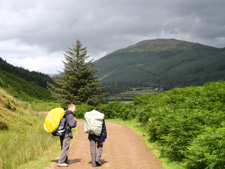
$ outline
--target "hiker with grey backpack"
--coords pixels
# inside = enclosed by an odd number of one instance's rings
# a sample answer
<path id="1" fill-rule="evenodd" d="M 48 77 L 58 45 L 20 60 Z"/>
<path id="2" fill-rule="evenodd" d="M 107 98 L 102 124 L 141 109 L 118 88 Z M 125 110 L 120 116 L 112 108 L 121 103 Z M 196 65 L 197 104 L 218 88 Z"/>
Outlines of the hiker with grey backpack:
<path id="1" fill-rule="evenodd" d="M 91 158 L 91 162 L 93 167 L 100 166 L 102 165 L 102 161 L 101 156 L 103 149 L 103 143 L 107 137 L 107 132 L 105 123 L 104 119 L 104 115 L 105 114 L 101 113 L 101 110 L 97 108 L 96 110 L 92 110 L 91 112 L 86 112 L 84 118 L 85 116 L 85 133 L 89 133 L 88 137 L 90 145 Z M 96 145 L 97 147 L 97 153 L 96 150 Z"/>

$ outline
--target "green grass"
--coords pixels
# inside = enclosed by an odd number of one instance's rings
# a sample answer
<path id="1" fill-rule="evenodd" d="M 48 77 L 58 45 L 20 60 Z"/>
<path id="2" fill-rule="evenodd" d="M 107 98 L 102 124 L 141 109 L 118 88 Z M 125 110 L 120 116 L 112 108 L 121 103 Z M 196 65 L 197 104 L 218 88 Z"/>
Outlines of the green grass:
<path id="1" fill-rule="evenodd" d="M 11 131 L 9 133 L 8 131 L 0 132 L 0 152 L 5 152 L 0 154 L 0 168 L 5 169 L 17 168 L 24 169 L 42 169 L 50 166 L 52 162 L 56 162 L 56 160 L 59 155 L 61 150 L 60 146 L 59 137 L 52 137 L 52 135 L 44 130 L 43 125 L 45 119 L 45 115 L 36 115 L 37 123 L 31 128 L 27 128 L 26 132 L 19 133 Z M 77 133 L 77 129 L 73 131 L 75 137 Z"/>
<path id="2" fill-rule="evenodd" d="M 45 117 L 44 115 L 37 115 L 35 116 L 36 122 L 33 121 L 31 127 L 27 127 L 21 122 L 22 123 L 17 123 L 15 118 L 15 124 L 18 124 L 13 126 L 11 126 L 9 131 L 4 131 L 0 132 L 0 141 L 1 139 L 0 148 L 0 152 L 3 152 L 0 156 L 1 161 L 0 168 L 5 169 L 12 168 L 16 168 L 21 165 L 31 160 L 35 160 L 46 151 L 50 151 L 55 144 L 59 144 L 57 139 L 56 138 L 52 138 L 51 134 L 50 134 L 45 131 L 44 130 L 43 125 Z M 16 130 L 18 129 L 16 128 L 22 128 L 20 129 Z"/>
<path id="3" fill-rule="evenodd" d="M 155 143 L 150 143 L 148 133 L 146 127 L 143 126 L 142 123 L 138 122 L 136 119 L 128 120 L 125 121 L 121 119 L 109 119 L 105 121 L 108 121 L 122 124 L 129 127 L 139 134 L 142 137 L 146 144 L 153 153 L 161 160 L 166 168 L 167 169 L 183 169 L 185 168 L 183 164 L 179 162 L 171 162 L 166 159 L 167 158 L 162 158 L 160 157 L 160 153 L 157 147 L 159 146 Z"/>
<path id="4" fill-rule="evenodd" d="M 0 87 L 4 88 L 6 91 L 15 97 L 20 99 L 21 100 L 27 100 L 40 99 L 49 100 L 53 99 L 51 97 L 50 91 L 49 91 L 45 88 L 41 87 L 36 84 L 25 80 L 12 74 L 2 71 L 0 71 Z"/>
<path id="5" fill-rule="evenodd" d="M 51 139 L 57 140 L 56 141 L 48 150 L 43 152 L 43 154 L 38 156 L 35 160 L 30 161 L 18 167 L 20 168 L 17 169 L 45 169 L 50 169 L 52 164 L 57 163 L 57 159 L 59 156 L 61 152 L 59 137 L 55 136 L 55 137 Z M 75 138 L 78 132 L 77 128 L 76 128 L 72 130 L 73 132 L 74 138 Z M 73 138 L 70 142 L 71 145 L 72 143 L 74 139 Z M 51 135 L 50 133 L 49 135 Z"/>
<path id="6" fill-rule="evenodd" d="M 57 101 L 53 101 L 39 100 L 35 100 L 28 102 L 24 102 L 30 105 L 33 112 L 47 112 L 54 108 L 59 107 L 61 107 L 59 103 Z"/>
<path id="7" fill-rule="evenodd" d="M 15 98 L 10 95 L 1 88 L 0 89 L 0 153 L 0 169 L 9 169 L 16 168 L 31 161 L 35 161 L 40 158 L 44 156 L 48 159 L 48 157 L 54 159 L 52 156 L 52 152 L 56 153 L 60 149 L 59 138 L 55 137 L 45 131 L 43 126 L 45 119 L 46 115 L 41 115 L 32 113 L 34 108 L 34 110 L 49 110 L 57 104 L 52 102 L 45 103 L 40 102 L 35 104 L 36 107 L 33 107 L 29 102 L 22 102 Z M 32 167 L 26 167 L 29 168 L 34 168 Z M 38 105 L 40 106 L 38 109 Z"/>

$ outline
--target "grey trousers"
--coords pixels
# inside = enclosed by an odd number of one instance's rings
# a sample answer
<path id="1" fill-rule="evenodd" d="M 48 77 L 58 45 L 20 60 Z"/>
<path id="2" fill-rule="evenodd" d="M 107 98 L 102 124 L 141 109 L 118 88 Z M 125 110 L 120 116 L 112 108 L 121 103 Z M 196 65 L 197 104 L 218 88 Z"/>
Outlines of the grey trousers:
<path id="1" fill-rule="evenodd" d="M 67 155 L 69 150 L 70 142 L 70 138 L 67 133 L 65 136 L 60 136 L 61 149 L 61 153 L 58 161 L 59 164 L 66 163 L 68 162 L 68 157 Z"/>
<path id="2" fill-rule="evenodd" d="M 90 146 L 91 158 L 92 166 L 96 166 L 96 161 L 100 161 L 101 163 L 101 156 L 103 148 L 103 142 L 93 140 L 89 140 Z M 97 154 L 96 151 L 96 142 L 97 144 Z"/>

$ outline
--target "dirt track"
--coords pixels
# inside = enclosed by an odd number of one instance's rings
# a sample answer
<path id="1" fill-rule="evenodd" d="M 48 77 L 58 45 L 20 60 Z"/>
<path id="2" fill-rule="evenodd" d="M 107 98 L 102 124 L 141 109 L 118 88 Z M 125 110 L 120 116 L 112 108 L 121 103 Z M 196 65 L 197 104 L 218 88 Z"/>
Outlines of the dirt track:
<path id="1" fill-rule="evenodd" d="M 107 132 L 108 136 L 103 146 L 102 159 L 102 166 L 96 168 L 109 169 L 160 169 L 164 168 L 162 164 L 148 148 L 143 140 L 139 135 L 129 128 L 125 126 L 115 123 L 110 122 L 106 122 Z M 78 133 L 76 137 L 72 140 L 73 142 L 70 147 L 68 155 L 69 159 L 69 167 L 65 167 L 71 169 L 88 169 L 93 168 L 91 164 L 91 160 L 88 136 L 84 131 L 84 121 L 78 121 Z M 63 167 L 57 167 L 57 160 L 53 160 L 55 161 L 52 168 L 56 169 L 61 168 L 65 168 Z"/>

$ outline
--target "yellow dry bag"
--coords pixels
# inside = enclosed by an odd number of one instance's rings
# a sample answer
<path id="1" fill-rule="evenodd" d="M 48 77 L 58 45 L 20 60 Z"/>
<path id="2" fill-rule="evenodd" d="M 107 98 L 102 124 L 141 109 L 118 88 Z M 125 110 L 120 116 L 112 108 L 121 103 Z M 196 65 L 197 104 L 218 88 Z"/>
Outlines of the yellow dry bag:
<path id="1" fill-rule="evenodd" d="M 59 125 L 61 120 L 63 117 L 65 113 L 64 109 L 59 107 L 60 108 L 55 108 L 53 109 L 47 114 L 44 125 L 44 128 L 47 132 L 52 133 L 56 131 Z"/>

